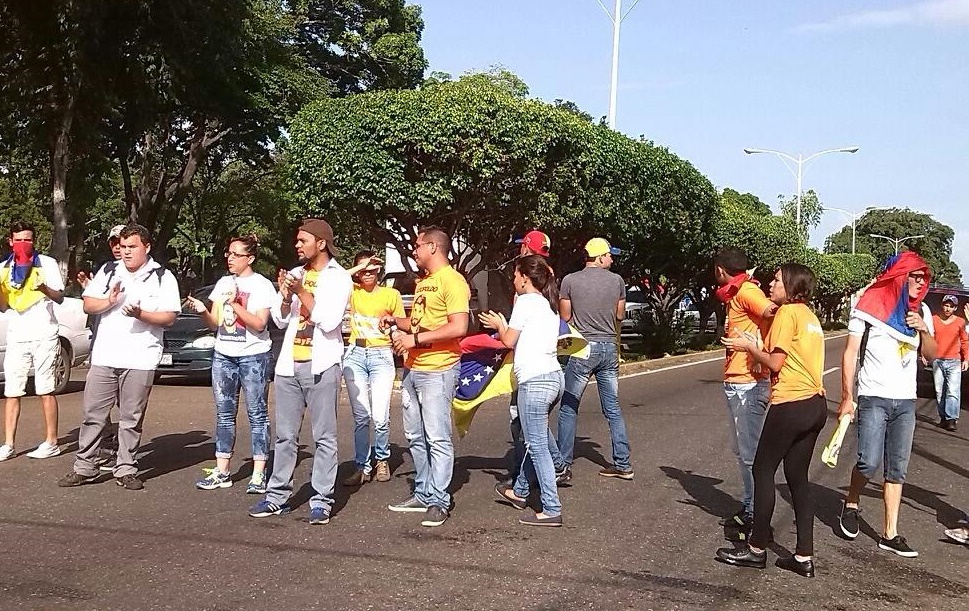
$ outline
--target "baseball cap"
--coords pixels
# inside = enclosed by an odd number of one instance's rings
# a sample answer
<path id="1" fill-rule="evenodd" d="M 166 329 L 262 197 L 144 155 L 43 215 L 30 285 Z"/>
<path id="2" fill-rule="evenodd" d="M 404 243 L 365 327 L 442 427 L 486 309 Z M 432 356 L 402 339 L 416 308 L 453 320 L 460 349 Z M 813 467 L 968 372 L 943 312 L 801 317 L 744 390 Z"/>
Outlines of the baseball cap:
<path id="1" fill-rule="evenodd" d="M 551 240 L 547 234 L 537 230 L 531 230 L 522 238 L 515 240 L 515 244 L 523 244 L 532 251 L 543 256 L 548 257 L 550 253 Z"/>
<path id="2" fill-rule="evenodd" d="M 332 228 L 327 222 L 321 219 L 309 218 L 304 220 L 299 228 L 300 231 L 305 231 L 313 235 L 318 239 L 326 241 L 327 249 L 332 256 L 336 257 L 340 255 L 340 251 L 334 243 L 334 236 Z"/>
<path id="3" fill-rule="evenodd" d="M 617 255 L 621 254 L 621 250 L 611 246 L 609 242 L 603 238 L 596 237 L 589 240 L 585 245 L 585 250 L 589 258 L 590 257 L 596 257 L 604 255 L 608 253 L 613 255 Z"/>
<path id="4" fill-rule="evenodd" d="M 942 303 L 950 303 L 956 306 L 960 305 L 959 304 L 959 300 L 957 296 L 953 294 L 948 294 L 942 297 Z"/>
<path id="5" fill-rule="evenodd" d="M 112 227 L 109 233 L 108 238 L 109 241 L 116 238 L 120 238 L 120 234 L 124 229 L 126 225 L 117 225 Z"/>

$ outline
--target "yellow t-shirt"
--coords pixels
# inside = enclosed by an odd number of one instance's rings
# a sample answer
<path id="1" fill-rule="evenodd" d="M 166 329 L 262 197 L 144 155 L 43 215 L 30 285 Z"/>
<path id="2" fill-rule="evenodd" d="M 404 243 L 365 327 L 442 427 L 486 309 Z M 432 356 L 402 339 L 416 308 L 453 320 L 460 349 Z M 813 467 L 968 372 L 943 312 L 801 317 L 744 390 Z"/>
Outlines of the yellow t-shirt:
<path id="1" fill-rule="evenodd" d="M 744 282 L 734 297 L 728 302 L 725 332 L 726 337 L 738 337 L 746 333 L 762 341 L 770 326 L 770 322 L 761 316 L 771 304 L 761 288 L 752 282 Z M 754 382 L 768 377 L 769 371 L 755 362 L 747 352 L 743 352 L 727 350 L 725 365 L 724 381 L 737 384 Z"/>
<path id="2" fill-rule="evenodd" d="M 765 342 L 765 350 L 770 353 L 775 349 L 781 349 L 787 356 L 781 369 L 772 379 L 770 403 L 773 405 L 806 399 L 819 394 L 823 395 L 824 341 L 823 330 L 817 316 L 804 304 L 785 304 L 778 309 Z"/>
<path id="3" fill-rule="evenodd" d="M 362 339 L 366 341 L 366 347 L 386 347 L 391 345 L 391 339 L 379 329 L 379 321 L 383 316 L 391 315 L 397 318 L 403 318 L 405 314 L 401 295 L 397 289 L 377 286 L 372 292 L 355 285 L 352 291 L 350 299 L 350 322 L 351 332 L 349 341 L 352 345 L 356 340 Z"/>
<path id="4" fill-rule="evenodd" d="M 300 303 L 299 317 L 297 325 L 297 331 L 294 336 L 293 355 L 294 362 L 307 362 L 312 360 L 312 350 L 314 329 L 314 325 L 310 321 L 310 316 L 311 312 L 306 308 L 304 304 Z M 315 293 L 316 286 L 320 271 L 311 269 L 304 272 L 302 283 L 311 293 Z"/>
<path id="5" fill-rule="evenodd" d="M 448 266 L 419 280 L 416 286 L 414 303 L 411 314 L 411 333 L 438 329 L 447 323 L 449 315 L 469 312 L 470 289 L 463 276 L 452 267 Z M 429 344 L 423 343 L 408 352 L 406 366 L 410 369 L 422 371 L 441 371 L 449 369 L 459 362 L 460 356 L 459 338 Z"/>

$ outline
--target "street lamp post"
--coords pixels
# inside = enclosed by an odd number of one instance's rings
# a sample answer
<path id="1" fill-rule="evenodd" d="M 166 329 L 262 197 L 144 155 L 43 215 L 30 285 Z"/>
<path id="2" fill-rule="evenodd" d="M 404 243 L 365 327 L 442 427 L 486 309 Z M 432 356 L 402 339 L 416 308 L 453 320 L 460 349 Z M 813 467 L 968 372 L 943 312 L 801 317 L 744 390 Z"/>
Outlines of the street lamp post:
<path id="1" fill-rule="evenodd" d="M 631 6 L 627 9 L 625 13 L 622 12 L 622 0 L 616 0 L 614 12 L 610 12 L 602 0 L 597 0 L 602 8 L 606 13 L 613 25 L 613 40 L 610 97 L 608 116 L 608 124 L 611 129 L 615 129 L 616 121 L 617 98 L 618 82 L 618 68 L 620 45 L 620 31 L 622 22 L 641 0 L 634 0 Z"/>
<path id="2" fill-rule="evenodd" d="M 893 243 L 894 247 L 894 253 L 897 255 L 901 244 L 907 240 L 914 239 L 924 238 L 926 236 L 924 234 L 902 237 L 904 238 L 893 238 L 888 236 L 877 234 L 869 234 L 871 237 L 885 239 Z"/>
<path id="3" fill-rule="evenodd" d="M 796 158 L 789 154 L 774 150 L 745 148 L 743 153 L 750 154 L 769 153 L 779 157 L 796 178 L 797 182 L 796 205 L 796 223 L 800 228 L 801 206 L 802 180 L 804 168 L 804 164 L 823 155 L 830 153 L 856 153 L 860 148 L 856 146 L 854 147 L 845 147 L 825 150 L 814 153 L 806 157 L 800 154 Z M 792 162 L 796 167 L 796 171 L 788 165 L 788 161 Z"/>
<path id="4" fill-rule="evenodd" d="M 874 210 L 884 210 L 889 209 L 888 207 L 870 206 L 859 212 L 855 213 L 850 211 L 835 207 L 825 207 L 824 209 L 840 212 L 850 217 L 852 221 L 852 244 L 851 253 L 852 255 L 856 254 L 856 223 L 857 219 Z"/>

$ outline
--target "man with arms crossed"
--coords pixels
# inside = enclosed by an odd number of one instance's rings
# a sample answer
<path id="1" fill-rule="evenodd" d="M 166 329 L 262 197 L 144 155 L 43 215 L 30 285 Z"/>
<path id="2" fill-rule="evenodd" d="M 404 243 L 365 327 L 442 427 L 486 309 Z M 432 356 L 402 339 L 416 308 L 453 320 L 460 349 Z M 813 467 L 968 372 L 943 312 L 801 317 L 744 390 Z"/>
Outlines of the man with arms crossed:
<path id="1" fill-rule="evenodd" d="M 770 371 L 756 363 L 747 352 L 727 349 L 725 362 L 724 389 L 727 401 L 732 450 L 737 460 L 743 484 L 742 508 L 734 515 L 723 520 L 720 525 L 749 530 L 753 519 L 753 479 L 752 468 L 767 411 L 770 389 Z M 763 341 L 778 306 L 769 300 L 763 291 L 748 274 L 748 258 L 739 248 L 726 247 L 719 250 L 714 259 L 715 278 L 720 287 L 715 296 L 726 305 L 726 319 L 725 336 L 732 338 L 747 336 Z"/>
<path id="2" fill-rule="evenodd" d="M 85 383 L 83 416 L 78 439 L 79 447 L 72 472 L 58 481 L 60 487 L 74 487 L 93 480 L 98 476 L 101 443 L 110 411 L 117 401 L 120 413 L 118 424 L 118 450 L 113 472 L 117 484 L 128 490 L 141 490 L 145 484 L 137 477 L 138 470 L 136 457 L 140 444 L 145 411 L 162 351 L 164 328 L 172 324 L 181 308 L 178 285 L 173 275 L 149 256 L 153 241 L 151 235 L 145 227 L 132 223 L 120 232 L 122 261 L 109 282 L 103 267 L 95 276 L 83 294 L 85 313 L 101 316 L 97 335 L 92 347 L 91 364 Z"/>
<path id="3" fill-rule="evenodd" d="M 565 390 L 559 411 L 557 444 L 564 464 L 556 465 L 558 483 L 564 483 L 570 480 L 580 400 L 592 375 L 596 378 L 602 411 L 608 422 L 612 441 L 613 465 L 598 471 L 601 476 L 632 480 L 634 475 L 630 462 L 630 449 L 624 421 L 618 401 L 618 381 L 619 363 L 617 326 L 625 314 L 625 283 L 620 276 L 609 271 L 613 261 L 612 257 L 621 253 L 602 238 L 593 238 L 585 244 L 586 263 L 583 270 L 565 276 L 561 284 L 559 313 L 563 320 L 570 322 L 589 343 L 589 354 L 587 358 L 570 357 L 565 370 Z"/>
<path id="4" fill-rule="evenodd" d="M 415 291 L 415 299 L 410 318 L 384 317 L 383 327 L 394 325 L 400 330 L 393 335 L 394 348 L 397 353 L 407 353 L 403 378 L 403 390 L 410 399 L 403 404 L 403 426 L 416 472 L 413 496 L 387 508 L 396 512 L 419 512 L 424 514 L 422 526 L 433 527 L 440 526 L 448 519 L 451 499 L 448 489 L 451 482 L 454 458 L 452 435 L 451 406 L 456 390 L 460 356 L 459 340 L 468 332 L 470 288 L 462 275 L 451 266 L 448 257 L 451 241 L 450 236 L 439 228 L 430 227 L 420 230 L 411 253 L 417 265 L 426 274 L 418 281 Z"/>
<path id="5" fill-rule="evenodd" d="M 9 244 L 13 252 L 9 258 L 0 265 L 0 312 L 8 312 L 7 346 L 4 358 L 5 386 L 5 443 L 0 448 L 0 462 L 15 456 L 14 442 L 21 408 L 21 399 L 26 393 L 26 385 L 31 364 L 35 370 L 34 380 L 36 393 L 40 398 L 46 426 L 46 438 L 37 448 L 28 453 L 28 457 L 42 459 L 59 455 L 58 436 L 58 404 L 53 392 L 55 388 L 55 363 L 59 349 L 58 326 L 53 307 L 63 301 L 64 286 L 57 261 L 39 253 L 34 249 L 35 229 L 21 220 L 10 225 Z"/>

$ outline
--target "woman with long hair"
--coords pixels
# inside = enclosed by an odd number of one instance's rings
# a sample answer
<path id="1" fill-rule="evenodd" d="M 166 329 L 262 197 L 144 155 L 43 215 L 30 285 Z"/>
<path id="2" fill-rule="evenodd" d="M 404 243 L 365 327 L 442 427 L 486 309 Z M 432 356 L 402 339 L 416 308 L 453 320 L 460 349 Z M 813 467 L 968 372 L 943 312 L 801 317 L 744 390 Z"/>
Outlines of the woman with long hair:
<path id="1" fill-rule="evenodd" d="M 826 422 L 827 412 L 823 386 L 824 336 L 820 321 L 807 305 L 817 284 L 814 272 L 804 265 L 789 263 L 781 265 L 770 285 L 770 299 L 779 306 L 763 346 L 746 336 L 723 338 L 723 344 L 734 351 L 747 351 L 756 362 L 766 367 L 771 373 L 770 403 L 753 465 L 754 489 L 754 517 L 750 541 L 739 549 L 725 548 L 717 550 L 717 558 L 727 564 L 766 569 L 766 549 L 771 537 L 770 523 L 775 504 L 774 476 L 782 460 L 795 511 L 797 544 L 794 556 L 778 560 L 778 566 L 806 577 L 814 577 L 813 551 L 814 506 L 807 474 L 817 439 Z"/>
<path id="2" fill-rule="evenodd" d="M 373 251 L 366 250 L 356 253 L 351 271 L 354 282 L 350 300 L 350 323 L 351 333 L 343 364 L 343 373 L 354 419 L 355 472 L 342 483 L 347 486 L 358 486 L 371 480 L 373 470 L 378 482 L 390 481 L 391 473 L 389 465 L 390 451 L 390 404 L 396 369 L 390 338 L 379 329 L 379 322 L 384 316 L 405 317 L 401 294 L 396 289 L 378 285 L 381 269 L 380 261 Z M 373 443 L 371 448 L 370 423 L 374 425 Z M 376 465 L 371 465 L 371 452 Z"/>
<path id="3" fill-rule="evenodd" d="M 216 334 L 212 362 L 212 386 L 216 410 L 216 468 L 204 470 L 207 475 L 196 482 L 196 487 L 203 490 L 232 487 L 230 461 L 234 447 L 240 387 L 244 392 L 251 436 L 253 471 L 247 489 L 248 494 L 264 494 L 266 490 L 266 466 L 269 450 L 269 421 L 267 401 L 271 347 L 268 325 L 270 307 L 277 293 L 271 281 L 254 271 L 252 266 L 257 256 L 259 243 L 255 235 L 229 238 L 224 255 L 229 274 L 219 280 L 210 294 L 211 306 L 191 296 L 186 299 L 187 303 Z"/>
<path id="4" fill-rule="evenodd" d="M 562 526 L 562 507 L 557 493 L 556 476 L 552 455 L 558 451 L 549 428 L 549 413 L 561 399 L 564 388 L 564 375 L 557 358 L 557 347 L 561 321 L 557 313 L 558 296 L 554 274 L 545 259 L 537 254 L 517 259 L 513 281 L 517 296 L 510 320 L 506 321 L 502 314 L 489 311 L 478 316 L 484 326 L 496 330 L 501 343 L 515 351 L 513 368 L 518 387 L 518 411 L 525 442 L 525 460 L 513 485 L 498 484 L 495 491 L 503 501 L 523 511 L 519 523 L 532 526 Z M 542 510 L 534 513 L 526 508 L 531 483 L 537 481 L 540 489 Z"/>

